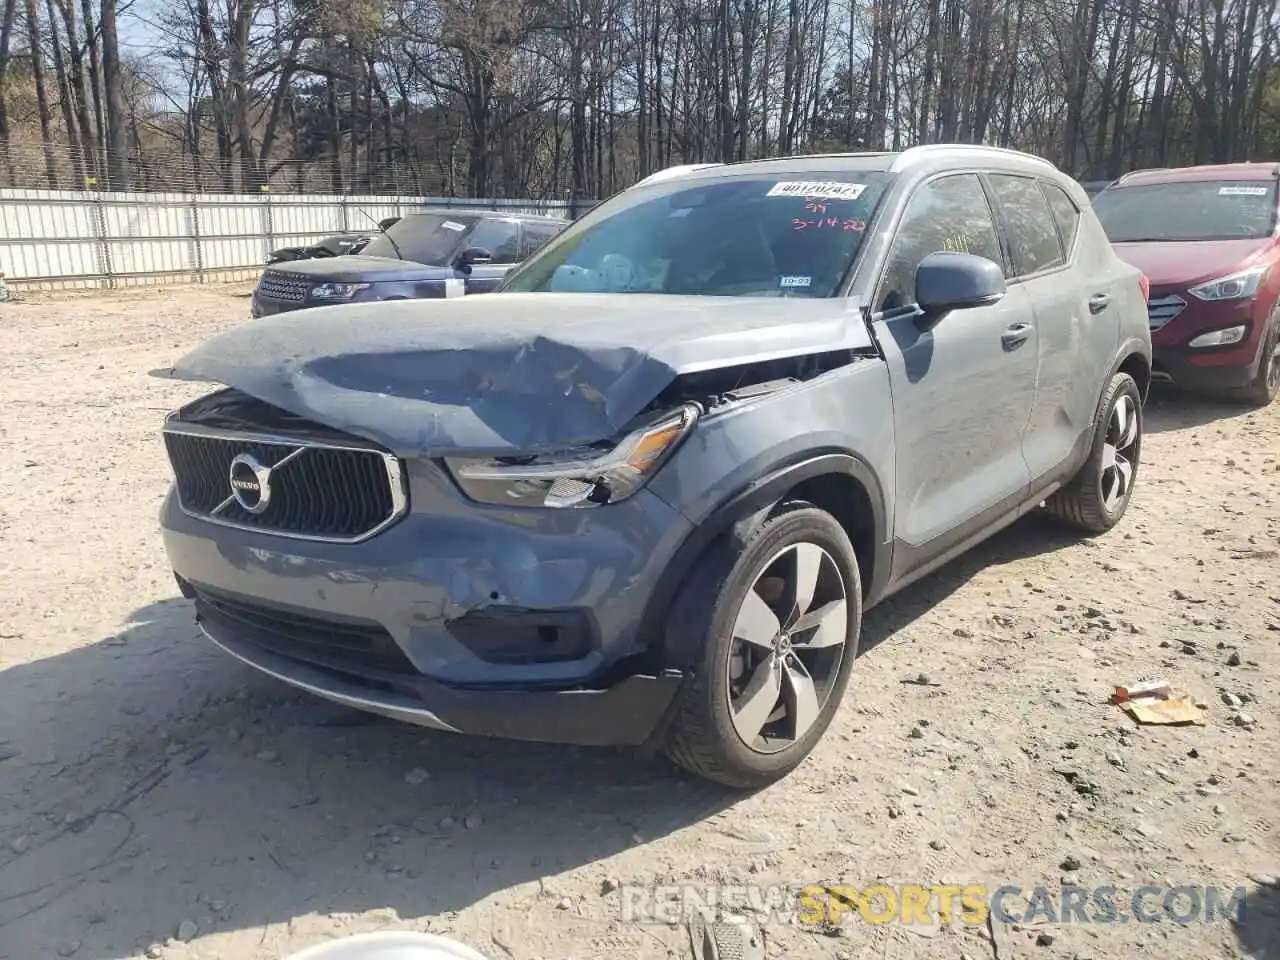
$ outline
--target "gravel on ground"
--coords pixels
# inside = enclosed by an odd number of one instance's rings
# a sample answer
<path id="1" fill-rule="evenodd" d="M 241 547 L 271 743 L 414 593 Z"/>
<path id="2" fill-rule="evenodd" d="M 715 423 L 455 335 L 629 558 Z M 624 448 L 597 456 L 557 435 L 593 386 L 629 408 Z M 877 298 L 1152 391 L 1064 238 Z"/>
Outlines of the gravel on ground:
<path id="1" fill-rule="evenodd" d="M 331 937 L 376 929 L 421 929 L 457 937 L 494 960 L 689 956 L 688 936 L 679 925 L 624 923 L 622 907 L 653 886 L 754 887 L 746 906 L 764 906 L 771 891 L 802 885 L 1013 885 L 1023 890 L 1115 887 L 1121 915 L 1144 884 L 1156 911 L 1169 887 L 1244 889 L 1243 921 L 1090 923 L 1033 912 L 1013 895 L 1003 905 L 1020 923 L 847 923 L 823 932 L 779 921 L 762 923 L 771 958 L 1170 958 L 1276 957 L 1280 936 L 1280 711 L 1280 402 L 1261 412 L 1156 391 L 1150 404 L 1138 489 L 1128 517 L 1110 535 L 1083 540 L 1033 515 L 873 611 L 845 703 L 824 742 L 790 779 L 754 795 L 729 794 L 627 754 L 451 737 L 341 710 L 254 673 L 201 639 L 164 558 L 155 517 L 170 474 L 158 433 L 166 411 L 209 388 L 165 378 L 172 361 L 205 338 L 248 317 L 247 287 L 204 287 L 26 296 L 0 307 L 0 959 L 277 958 Z M 1201 702 L 1203 725 L 1143 728 L 1107 700 L 1114 685 L 1165 678 Z"/>

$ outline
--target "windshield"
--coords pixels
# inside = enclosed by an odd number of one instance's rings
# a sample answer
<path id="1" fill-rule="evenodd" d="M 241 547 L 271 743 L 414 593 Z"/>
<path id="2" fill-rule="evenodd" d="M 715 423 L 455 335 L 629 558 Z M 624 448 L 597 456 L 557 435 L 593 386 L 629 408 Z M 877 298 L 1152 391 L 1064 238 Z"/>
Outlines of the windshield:
<path id="1" fill-rule="evenodd" d="M 868 223 L 888 181 L 884 173 L 846 172 L 788 179 L 775 175 L 726 178 L 694 185 L 673 182 L 618 195 L 573 225 L 511 276 L 503 292 L 602 292 L 754 297 L 829 297 L 834 296 L 861 247 Z"/>
<path id="2" fill-rule="evenodd" d="M 450 265 L 467 233 L 477 220 L 475 216 L 435 214 L 411 214 L 399 220 L 382 233 L 376 234 L 368 244 L 360 251 L 361 255 L 403 259 L 438 266 Z"/>
<path id="3" fill-rule="evenodd" d="M 1277 201 L 1275 181 L 1190 181 L 1112 188 L 1103 191 L 1094 199 L 1093 206 L 1111 242 L 1204 241 L 1264 238 L 1274 230 Z"/>

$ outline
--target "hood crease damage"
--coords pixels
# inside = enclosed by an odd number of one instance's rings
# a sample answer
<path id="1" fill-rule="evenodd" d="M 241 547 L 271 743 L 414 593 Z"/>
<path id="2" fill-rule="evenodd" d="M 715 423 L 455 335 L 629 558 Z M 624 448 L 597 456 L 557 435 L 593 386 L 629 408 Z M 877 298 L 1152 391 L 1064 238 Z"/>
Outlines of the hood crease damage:
<path id="1" fill-rule="evenodd" d="M 498 454 L 550 452 L 615 437 L 657 400 L 696 390 L 726 394 L 769 381 L 800 381 L 847 363 L 873 346 L 857 306 L 841 300 L 707 298 L 675 296 L 499 293 L 450 300 L 360 304 L 303 310 L 248 322 L 210 340 L 175 363 L 174 377 L 228 386 L 289 413 L 374 442 L 405 458 L 465 451 Z"/>

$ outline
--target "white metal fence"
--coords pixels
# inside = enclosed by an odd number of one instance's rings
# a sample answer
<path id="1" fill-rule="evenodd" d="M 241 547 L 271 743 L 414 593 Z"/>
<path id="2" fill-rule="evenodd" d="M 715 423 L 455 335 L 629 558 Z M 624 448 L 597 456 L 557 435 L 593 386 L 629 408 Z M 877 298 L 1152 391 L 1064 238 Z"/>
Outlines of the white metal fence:
<path id="1" fill-rule="evenodd" d="M 123 286 L 170 281 L 234 280 L 255 277 L 272 249 L 304 245 L 335 234 L 377 229 L 377 221 L 430 206 L 489 209 L 572 217 L 577 211 L 571 203 L 560 201 L 369 196 L 166 194 L 89 193 L 72 191 L 0 189 L 0 273 L 18 288 Z"/>

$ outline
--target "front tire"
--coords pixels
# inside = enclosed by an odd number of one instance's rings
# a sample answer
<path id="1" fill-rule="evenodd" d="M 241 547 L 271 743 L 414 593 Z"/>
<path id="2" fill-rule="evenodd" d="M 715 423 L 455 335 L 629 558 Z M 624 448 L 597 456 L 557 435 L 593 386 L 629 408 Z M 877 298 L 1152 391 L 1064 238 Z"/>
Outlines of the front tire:
<path id="1" fill-rule="evenodd" d="M 1141 394 L 1134 379 L 1127 373 L 1118 373 L 1113 377 L 1104 393 L 1095 416 L 1093 442 L 1088 460 L 1069 484 L 1052 495 L 1046 504 L 1048 511 L 1057 518 L 1087 533 L 1100 534 L 1110 530 L 1126 512 L 1138 473 L 1143 427 Z"/>
<path id="2" fill-rule="evenodd" d="M 755 789 L 781 779 L 802 762 L 825 733 L 842 698 L 858 648 L 862 609 L 861 579 L 856 553 L 844 529 L 831 515 L 807 503 L 793 502 L 782 507 L 738 546 L 724 540 L 711 550 L 674 605 L 667 628 L 670 640 L 689 630 L 700 654 L 688 684 L 681 690 L 668 736 L 667 753 L 680 766 L 701 777 L 734 788 Z"/>
<path id="3" fill-rule="evenodd" d="M 1263 340 L 1258 373 L 1251 383 L 1236 394 L 1237 399 L 1256 407 L 1264 407 L 1270 404 L 1280 392 L 1280 309 L 1271 314 L 1268 330 Z"/>

